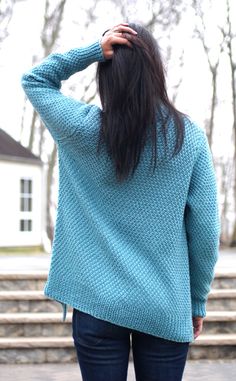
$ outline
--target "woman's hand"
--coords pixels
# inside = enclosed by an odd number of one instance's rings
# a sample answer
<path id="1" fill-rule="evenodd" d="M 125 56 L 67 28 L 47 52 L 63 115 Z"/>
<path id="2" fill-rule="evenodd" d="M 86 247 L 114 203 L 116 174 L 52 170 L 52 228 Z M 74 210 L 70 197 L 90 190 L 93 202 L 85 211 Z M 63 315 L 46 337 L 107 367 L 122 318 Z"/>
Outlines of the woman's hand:
<path id="1" fill-rule="evenodd" d="M 198 317 L 192 317 L 193 322 L 194 334 L 194 339 L 196 339 L 200 334 L 203 328 L 203 317 L 196 316 Z"/>
<path id="2" fill-rule="evenodd" d="M 114 51 L 113 50 L 113 45 L 116 44 L 126 45 L 132 48 L 132 44 L 131 43 L 128 39 L 126 33 L 137 35 L 137 34 L 138 33 L 128 26 L 128 23 L 122 23 L 120 24 L 115 26 L 106 32 L 104 36 L 103 36 L 101 40 L 101 44 L 103 51 L 103 52 L 105 59 L 111 59 L 113 55 Z"/>

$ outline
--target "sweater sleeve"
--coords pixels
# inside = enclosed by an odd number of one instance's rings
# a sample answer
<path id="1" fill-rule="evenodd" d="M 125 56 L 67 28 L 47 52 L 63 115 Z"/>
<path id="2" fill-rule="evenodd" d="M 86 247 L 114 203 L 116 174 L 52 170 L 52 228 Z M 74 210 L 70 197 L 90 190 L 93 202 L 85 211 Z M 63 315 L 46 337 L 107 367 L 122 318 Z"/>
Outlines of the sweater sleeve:
<path id="1" fill-rule="evenodd" d="M 192 310 L 192 316 L 206 316 L 206 304 L 208 296 L 214 276 L 215 265 L 218 259 L 220 231 L 220 222 L 217 185 L 215 172 L 211 153 L 207 138 L 205 131 L 202 130 L 199 147 L 191 178 L 185 211 L 185 221 L 188 243 L 190 275 Z"/>
<path id="2" fill-rule="evenodd" d="M 98 61 L 105 61 L 100 41 L 96 42 L 86 47 L 73 49 L 63 54 L 54 53 L 50 55 L 40 63 L 22 76 L 22 86 L 28 98 L 56 142 L 70 136 L 80 127 L 85 124 L 92 106 L 69 97 L 62 94 L 60 90 L 61 86 L 61 81 L 67 79 L 76 72 L 81 71 L 91 64 Z"/>

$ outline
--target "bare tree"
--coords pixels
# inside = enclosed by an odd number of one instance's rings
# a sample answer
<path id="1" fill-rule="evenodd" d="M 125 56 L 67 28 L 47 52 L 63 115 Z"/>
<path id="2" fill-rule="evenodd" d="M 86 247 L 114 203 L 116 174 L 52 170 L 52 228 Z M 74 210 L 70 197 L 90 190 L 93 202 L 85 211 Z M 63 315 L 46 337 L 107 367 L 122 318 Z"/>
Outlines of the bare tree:
<path id="1" fill-rule="evenodd" d="M 58 0 L 53 2 L 49 0 L 45 0 L 44 13 L 44 20 L 41 34 L 42 52 L 41 59 L 49 55 L 55 46 L 59 37 L 60 29 L 63 17 L 66 0 Z M 52 242 L 53 236 L 53 224 L 51 211 L 52 199 L 51 189 L 54 169 L 56 161 L 57 151 L 55 142 L 53 142 L 52 150 L 48 153 L 46 162 L 47 166 L 47 188 L 46 195 L 47 193 L 46 204 L 46 228 L 48 237 Z M 45 141 L 47 140 L 45 136 L 46 132 L 45 127 L 35 110 L 33 110 L 29 130 L 30 131 L 29 138 L 28 147 L 32 152 L 35 141 L 38 143 L 38 154 L 41 158 L 45 151 Z M 21 130 L 23 130 L 24 118 L 26 107 L 25 108 L 22 118 L 22 125 Z M 33 63 L 40 58 L 33 56 Z"/>
<path id="2" fill-rule="evenodd" d="M 166 31 L 170 34 L 174 27 L 180 22 L 181 18 L 181 14 L 186 6 L 186 1 L 180 0 L 151 0 L 151 4 L 149 4 L 151 9 L 150 15 L 150 19 L 145 21 L 144 25 L 150 32 L 154 32 L 155 28 L 159 27 Z M 112 0 L 116 7 L 118 12 L 119 12 L 125 21 L 129 22 L 135 19 L 135 10 L 136 0 Z M 145 1 L 143 1 L 141 6 L 145 6 Z M 133 12 L 131 10 L 133 6 Z"/>
<path id="3" fill-rule="evenodd" d="M 50 6 L 50 0 L 45 0 L 44 22 L 41 34 L 41 39 L 43 50 L 43 57 L 41 58 L 48 56 L 51 52 L 56 43 L 59 36 L 60 27 L 63 16 L 66 0 L 59 0 L 54 7 Z M 45 131 L 45 128 L 43 124 L 38 122 L 38 117 L 35 111 L 33 112 L 30 129 L 30 134 L 28 148 L 32 151 L 35 137 L 35 132 L 37 123 L 39 125 L 40 137 L 40 143 L 43 139 L 43 135 Z M 39 144 L 39 155 L 42 156 L 42 144 Z"/>
<path id="4" fill-rule="evenodd" d="M 233 123 L 232 128 L 233 126 L 234 146 L 234 183 L 233 188 L 234 210 L 234 217 L 233 230 L 231 239 L 230 246 L 236 246 L 236 56 L 233 47 L 236 42 L 236 34 L 233 29 L 233 20 L 232 13 L 231 4 L 230 0 L 226 0 L 226 24 L 222 31 L 226 40 L 227 52 L 229 60 L 230 65 L 231 83 L 231 93 L 232 105 Z"/>
<path id="5" fill-rule="evenodd" d="M 44 53 L 44 57 L 48 56 L 51 52 L 57 41 L 63 16 L 66 0 L 62 0 L 58 1 L 55 7 L 50 7 L 50 1 L 46 0 L 45 2 L 44 23 L 41 38 Z M 46 213 L 46 223 L 47 235 L 52 242 L 54 233 L 53 224 L 51 213 L 52 195 L 51 191 L 52 189 L 52 183 L 54 168 L 56 163 L 57 151 L 57 147 L 54 141 L 52 151 L 48 155 L 47 183 Z M 39 123 L 40 136 L 39 151 L 40 155 L 42 155 L 44 139 L 45 127 L 41 120 Z M 33 130 L 35 127 L 35 122 L 30 125 Z"/>
<path id="6" fill-rule="evenodd" d="M 7 37 L 8 33 L 8 28 L 10 21 L 12 17 L 15 0 L 0 0 L 0 42 L 1 42 Z"/>
<path id="7" fill-rule="evenodd" d="M 217 79 L 218 69 L 222 51 L 223 51 L 225 41 L 223 32 L 221 41 L 218 46 L 218 52 L 213 59 L 211 53 L 212 47 L 207 44 L 207 24 L 205 20 L 205 13 L 203 9 L 203 1 L 193 0 L 193 5 L 197 18 L 201 23 L 196 23 L 195 27 L 195 31 L 202 44 L 204 51 L 206 55 L 208 64 L 212 79 L 212 93 L 210 109 L 210 116 L 208 122 L 206 126 L 206 131 L 208 138 L 209 145 L 212 146 L 213 134 L 215 113 L 217 104 Z M 211 7 L 211 1 L 208 6 Z M 219 31 L 221 29 L 219 25 L 218 27 Z M 206 3 L 204 1 L 204 6 Z"/>
<path id="8" fill-rule="evenodd" d="M 54 223 L 52 219 L 51 212 L 51 207 L 53 206 L 52 195 L 52 182 L 54 169 L 56 164 L 57 152 L 57 147 L 55 143 L 54 142 L 52 151 L 48 156 L 48 160 L 47 181 L 46 203 L 47 210 L 46 211 L 47 214 L 46 229 L 48 237 L 52 243 L 54 233 Z"/>
<path id="9" fill-rule="evenodd" d="M 211 17 L 212 21 L 210 27 L 214 24 L 215 32 L 214 42 L 209 41 L 209 26 L 208 19 L 209 13 L 214 14 L 214 10 L 220 5 L 210 0 L 193 0 L 193 6 L 195 10 L 196 19 L 195 32 L 201 42 L 207 59 L 209 71 L 211 73 L 212 85 L 212 90 L 210 102 L 210 114 L 206 121 L 206 131 L 210 147 L 212 147 L 213 137 L 214 137 L 215 117 L 218 104 L 218 91 L 217 86 L 219 75 L 219 65 L 226 50 L 228 51 L 229 61 L 232 56 L 231 42 L 232 40 L 232 33 L 230 15 L 230 8 L 229 1 L 226 2 L 226 22 L 224 26 L 220 24 L 221 20 L 217 20 Z M 230 238 L 229 230 L 232 223 L 229 218 L 230 213 L 232 213 L 232 209 L 230 199 L 232 199 L 232 187 L 233 183 L 232 172 L 233 165 L 231 157 L 223 157 L 219 158 L 214 158 L 214 162 L 220 184 L 220 193 L 222 202 L 221 215 L 221 243 L 227 244 L 229 242 Z M 235 238 L 236 236 L 236 220 L 235 222 Z M 222 3 L 222 11 L 224 11 Z M 236 200 L 236 192 L 234 197 Z"/>
<path id="10" fill-rule="evenodd" d="M 234 164 L 232 161 L 231 157 L 226 158 L 221 156 L 217 161 L 215 158 L 215 163 L 216 171 L 218 168 L 218 175 L 221 180 L 220 193 L 222 196 L 222 200 L 221 223 L 221 243 L 227 245 L 229 241 L 230 237 L 230 223 L 229 219 L 230 201 L 232 197 L 233 184 L 234 176 Z"/>
<path id="11" fill-rule="evenodd" d="M 51 151 L 46 153 L 47 149 L 46 148 L 46 144 L 48 140 L 48 133 L 39 117 L 37 113 L 33 110 L 30 127 L 30 134 L 28 147 L 31 151 L 37 142 L 38 152 L 41 157 L 46 155 L 47 173 L 46 206 L 46 228 L 48 237 L 52 241 L 54 233 L 54 222 L 52 217 L 55 204 L 53 201 L 52 188 L 53 184 L 54 172 L 57 161 L 57 146 L 53 141 Z M 41 36 L 42 50 L 42 54 L 41 58 L 43 58 L 50 54 L 57 44 L 60 34 L 66 1 L 67 0 L 57 0 L 55 6 L 55 1 L 45 0 L 44 18 Z M 93 76 L 92 80 L 86 81 L 83 88 L 83 94 L 81 100 L 88 103 L 94 99 L 96 95 L 96 88 L 91 93 L 91 86 L 95 79 Z M 85 20 L 85 28 L 90 24 L 91 20 L 95 20 L 96 17 L 95 12 L 98 1 L 94 1 L 92 8 L 86 7 L 83 3 L 80 8 L 85 7 L 84 10 L 87 16 Z M 69 90 L 73 93 L 76 87 L 72 85 Z"/>

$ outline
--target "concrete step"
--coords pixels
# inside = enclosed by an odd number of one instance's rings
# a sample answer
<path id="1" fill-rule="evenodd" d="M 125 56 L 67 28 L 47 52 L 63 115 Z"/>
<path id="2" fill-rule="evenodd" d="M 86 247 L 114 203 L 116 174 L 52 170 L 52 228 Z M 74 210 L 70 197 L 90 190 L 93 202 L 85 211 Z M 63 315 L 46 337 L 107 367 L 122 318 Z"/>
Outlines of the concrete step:
<path id="1" fill-rule="evenodd" d="M 207 360 L 220 359 L 236 359 L 236 334 L 232 333 L 230 334 L 224 334 L 200 335 L 194 342 L 190 344 L 190 349 L 188 358 L 192 360 L 209 359 Z"/>
<path id="2" fill-rule="evenodd" d="M 61 363 L 76 362 L 76 354 L 73 343 L 73 339 L 68 337 L 49 337 L 45 338 L 39 337 L 30 337 L 26 338 L 0 338 L 0 363 L 55 363 L 59 362 Z M 188 359 L 192 359 L 196 360 L 208 358 L 209 359 L 231 359 L 236 358 L 236 334 L 226 334 L 224 335 L 200 335 L 189 347 Z M 131 354 L 131 361 L 132 359 L 132 352 Z"/>
<path id="3" fill-rule="evenodd" d="M 230 289 L 227 288 L 223 289 L 212 289 L 209 295 L 208 301 L 207 304 L 207 310 L 210 311 L 236 311 L 236 289 Z"/>
<path id="4" fill-rule="evenodd" d="M 71 324 L 72 318 L 72 314 L 70 311 L 65 322 L 62 321 L 62 313 L 8 313 L 0 314 L 0 337 L 28 337 L 30 336 L 35 337 L 39 336 L 44 337 L 54 337 L 71 336 L 72 329 Z M 204 325 L 202 334 L 223 334 L 236 332 L 236 311 L 209 311 L 206 318 L 204 320 Z"/>
<path id="5" fill-rule="evenodd" d="M 0 291 L 0 313 L 27 312 L 34 312 L 32 313 L 41 312 L 61 312 L 62 308 L 61 304 L 46 297 L 43 293 L 43 291 L 24 291 L 26 290 L 18 291 Z M 212 289 L 209 295 L 207 306 L 207 311 L 236 311 L 236 289 Z M 73 310 L 70 307 L 69 310 Z"/>
<path id="6" fill-rule="evenodd" d="M 10 291 L 0 291 L 0 313 L 9 312 L 61 312 L 61 304 L 46 297 L 42 290 L 12 290 Z M 236 310 L 236 289 L 212 289 L 210 293 L 207 306 L 207 310 Z"/>
<path id="7" fill-rule="evenodd" d="M 206 318 L 204 319 L 203 330 L 203 334 L 205 335 L 214 334 L 228 334 L 236 332 L 236 311 L 208 311 L 207 314 Z"/>
<path id="8" fill-rule="evenodd" d="M 35 272 L 19 273 L 0 273 L 0 363 L 26 363 L 63 362 L 67 363 L 76 361 L 76 355 L 71 335 L 72 331 L 71 323 L 72 317 L 72 312 L 70 307 L 66 321 L 62 322 L 62 309 L 61 304 L 45 297 L 43 293 L 43 289 L 47 278 L 47 272 Z M 190 347 L 189 359 L 217 359 L 221 358 L 236 359 L 236 272 L 223 271 L 216 273 L 207 305 L 207 316 L 204 320 L 204 328 L 202 334 Z"/>
<path id="9" fill-rule="evenodd" d="M 62 321 L 62 313 L 5 313 L 0 315 L 0 337 L 12 337 L 10 338 L 19 337 L 49 337 L 59 337 L 66 336 L 70 337 L 72 332 L 71 322 L 72 320 L 72 314 L 68 312 L 67 318 L 65 322 Z"/>
<path id="10" fill-rule="evenodd" d="M 60 303 L 50 299 L 45 296 L 42 291 L 28 291 L 22 290 L 20 291 L 14 290 L 12 291 L 0 291 L 0 313 L 4 313 L 33 312 L 33 313 L 40 312 L 62 312 L 62 306 Z"/>
<path id="11" fill-rule="evenodd" d="M 220 271 L 218 270 L 215 274 L 214 280 L 213 280 L 212 284 L 212 288 L 215 289 L 236 289 L 236 271 Z"/>
<path id="12" fill-rule="evenodd" d="M 48 273 L 47 271 L 32 271 L 30 272 L 0 272 L 0 291 L 23 290 L 43 290 L 45 284 L 47 279 Z"/>
<path id="13" fill-rule="evenodd" d="M 23 290 L 43 290 L 45 284 L 47 279 L 48 273 L 47 271 L 28 271 L 24 272 L 0 272 L 0 291 Z M 212 288 L 221 289 L 236 289 L 236 271 L 217 271 L 215 275 L 215 279 L 214 279 L 212 284 Z"/>
<path id="14" fill-rule="evenodd" d="M 73 339 L 70 337 L 26 337 L 21 338 L 0 338 L 0 364 L 5 364 L 48 363 L 67 363 L 76 362 L 76 352 L 73 345 Z"/>

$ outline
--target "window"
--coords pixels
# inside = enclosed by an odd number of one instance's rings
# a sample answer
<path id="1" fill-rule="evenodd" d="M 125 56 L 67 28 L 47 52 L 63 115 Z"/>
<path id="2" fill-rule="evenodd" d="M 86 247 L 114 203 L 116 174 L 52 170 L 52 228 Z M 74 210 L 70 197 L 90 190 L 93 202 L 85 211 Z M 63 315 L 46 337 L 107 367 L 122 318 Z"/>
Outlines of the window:
<path id="1" fill-rule="evenodd" d="M 20 216 L 19 226 L 19 230 L 22 232 L 27 232 L 32 231 L 32 183 L 32 179 L 26 178 L 21 178 L 20 181 L 20 212 L 22 212 Z"/>
<path id="2" fill-rule="evenodd" d="M 21 219 L 20 222 L 20 231 L 32 231 L 32 220 L 28 219 Z"/>
<path id="3" fill-rule="evenodd" d="M 32 211 L 32 180 L 30 179 L 20 179 L 20 211 L 24 212 L 28 212 Z"/>

